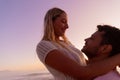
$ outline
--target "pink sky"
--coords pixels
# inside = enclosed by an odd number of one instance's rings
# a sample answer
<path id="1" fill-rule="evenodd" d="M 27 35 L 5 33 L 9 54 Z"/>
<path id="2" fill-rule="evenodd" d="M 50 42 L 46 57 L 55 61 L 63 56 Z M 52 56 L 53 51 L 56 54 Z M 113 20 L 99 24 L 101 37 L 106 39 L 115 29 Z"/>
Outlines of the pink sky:
<path id="1" fill-rule="evenodd" d="M 3 46 L 0 46 L 0 70 L 32 70 L 43 69 L 43 65 L 40 62 L 37 56 L 35 51 L 37 43 L 39 42 L 42 36 L 43 28 L 43 19 L 45 14 L 47 10 L 53 7 L 58 7 L 65 10 L 68 14 L 69 25 L 69 29 L 67 30 L 66 34 L 70 40 L 74 45 L 80 49 L 81 49 L 84 43 L 84 39 L 92 34 L 96 29 L 96 25 L 101 24 L 107 24 L 117 26 L 119 29 L 120 23 L 120 4 L 119 6 L 120 0 L 0 0 L 0 28 L 1 26 L 0 33 L 0 38 L 1 36 L 0 44 Z"/>

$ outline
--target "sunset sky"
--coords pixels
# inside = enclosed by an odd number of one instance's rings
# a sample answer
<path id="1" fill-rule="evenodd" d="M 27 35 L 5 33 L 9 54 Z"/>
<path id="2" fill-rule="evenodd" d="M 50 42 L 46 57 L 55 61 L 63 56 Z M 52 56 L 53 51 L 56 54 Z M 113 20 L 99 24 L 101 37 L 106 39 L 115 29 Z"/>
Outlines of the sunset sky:
<path id="1" fill-rule="evenodd" d="M 119 28 L 120 26 L 120 0 L 0 0 L 0 49 L 0 71 L 3 70 L 38 70 L 45 69 L 41 62 L 39 60 L 36 54 L 36 46 L 39 41 L 40 41 L 43 34 L 43 22 L 44 16 L 48 9 L 49 9 L 53 7 L 58 7 L 64 10 L 65 10 L 68 15 L 68 20 L 69 28 L 66 33 L 66 34 L 68 38 L 74 45 L 80 49 L 81 49 L 84 44 L 84 39 L 90 36 L 96 30 L 96 26 L 100 24 L 107 24 L 115 26 Z"/>

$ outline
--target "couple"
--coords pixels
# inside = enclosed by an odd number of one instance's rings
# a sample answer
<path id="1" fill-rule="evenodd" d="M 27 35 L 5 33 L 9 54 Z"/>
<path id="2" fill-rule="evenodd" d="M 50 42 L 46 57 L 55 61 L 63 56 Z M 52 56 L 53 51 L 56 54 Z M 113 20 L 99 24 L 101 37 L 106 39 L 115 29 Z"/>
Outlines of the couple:
<path id="1" fill-rule="evenodd" d="M 85 39 L 85 45 L 82 49 L 82 52 L 79 50 L 74 46 L 72 44 L 66 37 L 65 34 L 66 29 L 68 29 L 67 16 L 66 12 L 64 10 L 57 8 L 53 8 L 49 10 L 48 11 L 45 16 L 44 21 L 44 34 L 42 39 L 37 46 L 36 50 L 38 56 L 41 61 L 46 67 L 54 77 L 55 80 L 114 80 L 108 77 L 113 77 L 108 75 L 110 75 L 114 74 L 114 78 L 115 76 L 116 80 L 120 80 L 117 78 L 120 78 L 118 75 L 119 75 L 116 70 L 116 66 L 119 65 L 120 65 L 120 54 L 117 53 L 120 53 L 120 30 L 114 27 L 107 25 L 98 25 L 97 28 L 98 30 L 89 38 Z M 87 61 L 82 53 L 83 52 L 88 56 L 89 60 Z"/>

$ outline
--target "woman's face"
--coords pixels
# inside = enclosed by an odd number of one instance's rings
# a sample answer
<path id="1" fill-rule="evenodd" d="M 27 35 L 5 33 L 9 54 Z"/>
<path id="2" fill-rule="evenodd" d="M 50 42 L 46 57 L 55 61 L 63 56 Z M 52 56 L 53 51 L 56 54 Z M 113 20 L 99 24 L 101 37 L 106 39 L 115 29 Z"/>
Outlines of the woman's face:
<path id="1" fill-rule="evenodd" d="M 65 13 L 63 13 L 53 21 L 54 30 L 55 32 L 55 36 L 58 37 L 63 36 L 67 28 L 68 28 L 67 17 Z"/>

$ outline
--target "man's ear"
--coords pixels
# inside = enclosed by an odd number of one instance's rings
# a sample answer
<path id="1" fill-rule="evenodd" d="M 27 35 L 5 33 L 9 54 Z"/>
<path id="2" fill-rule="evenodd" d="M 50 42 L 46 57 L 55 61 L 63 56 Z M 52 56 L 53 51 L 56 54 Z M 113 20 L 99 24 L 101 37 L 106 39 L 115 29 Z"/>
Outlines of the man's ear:
<path id="1" fill-rule="evenodd" d="M 110 53 L 112 50 L 112 45 L 103 45 L 101 48 L 101 52 L 104 53 Z"/>

